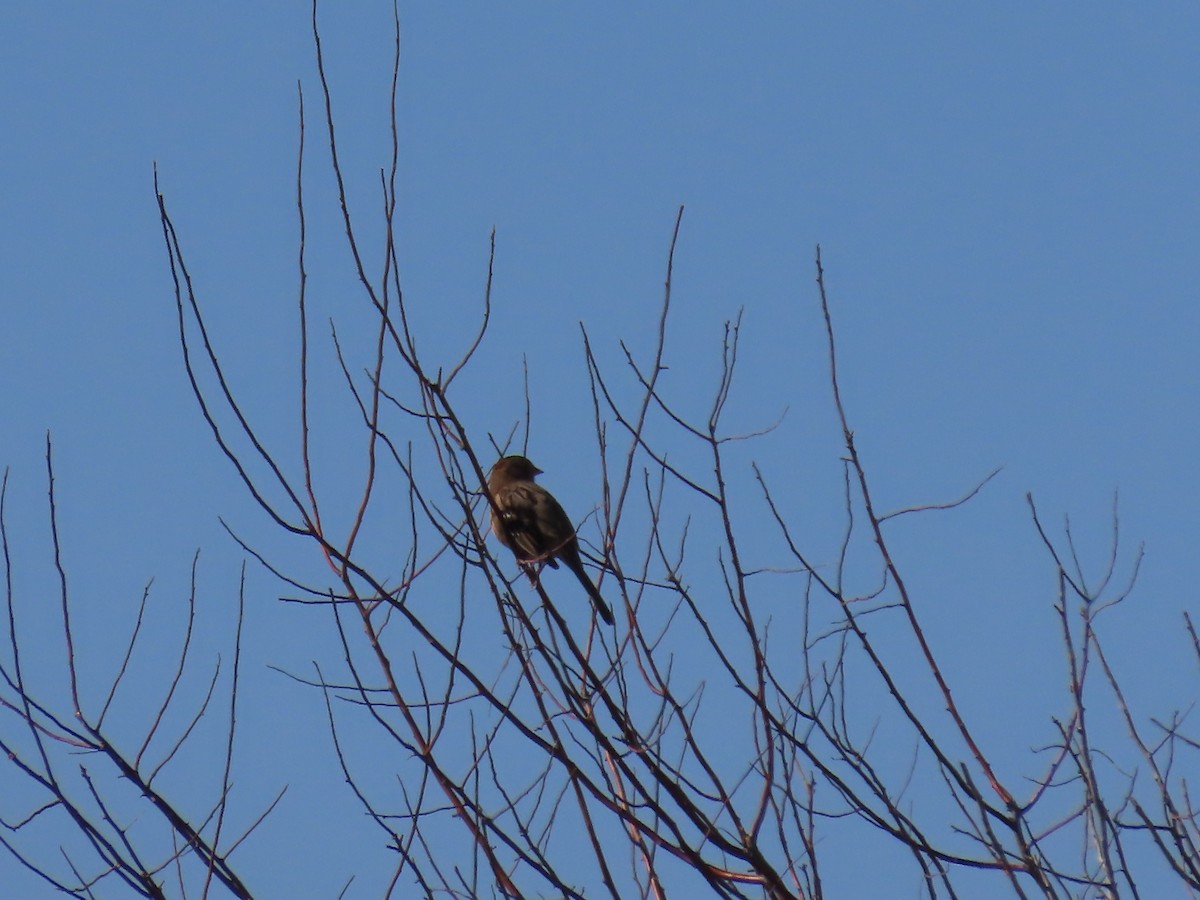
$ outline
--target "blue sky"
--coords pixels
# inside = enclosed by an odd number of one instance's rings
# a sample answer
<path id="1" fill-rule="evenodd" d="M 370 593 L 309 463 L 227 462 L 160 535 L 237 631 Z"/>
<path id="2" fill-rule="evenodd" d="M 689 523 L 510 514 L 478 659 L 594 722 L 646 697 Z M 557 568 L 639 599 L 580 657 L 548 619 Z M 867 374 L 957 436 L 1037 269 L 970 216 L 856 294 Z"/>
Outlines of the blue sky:
<path id="1" fill-rule="evenodd" d="M 651 345 L 671 224 L 684 203 L 665 389 L 688 411 L 705 411 L 716 381 L 722 323 L 744 309 L 743 354 L 728 429 L 754 431 L 788 412 L 777 434 L 747 449 L 795 504 L 817 558 L 833 558 L 840 507 L 840 440 L 830 412 L 811 259 L 822 245 L 849 413 L 884 509 L 956 498 L 996 465 L 1005 469 L 971 507 L 898 529 L 897 540 L 924 567 L 916 580 L 936 647 L 996 743 L 1038 744 L 1063 700 L 1052 695 L 1029 717 L 1028 698 L 1060 689 L 1062 664 L 1050 609 L 1054 584 L 1023 505 L 1028 490 L 1053 524 L 1069 513 L 1087 562 L 1103 561 L 1114 492 L 1119 492 L 1126 565 L 1139 541 L 1148 549 L 1138 592 L 1111 620 L 1114 657 L 1125 666 L 1132 694 L 1160 715 L 1195 696 L 1179 612 L 1192 604 L 1200 486 L 1197 359 L 1200 210 L 1200 10 L 1186 3 L 842 5 L 640 4 L 401 4 L 400 230 L 404 285 L 430 351 L 450 355 L 480 304 L 491 228 L 497 229 L 494 332 L 468 410 L 481 436 L 519 418 L 522 354 L 535 384 L 532 453 L 569 509 L 589 508 L 596 450 L 577 446 L 591 425 L 577 324 L 583 320 L 607 365 L 620 367 L 619 339 L 644 355 Z M 208 608 L 231 603 L 241 560 L 217 516 L 314 573 L 318 563 L 272 534 L 214 447 L 185 384 L 151 176 L 155 161 L 223 356 L 253 412 L 290 453 L 295 443 L 296 82 L 303 83 L 311 126 L 320 111 L 307 9 L 297 3 L 11 5 L 1 14 L 0 297 L 0 462 L 10 467 L 8 525 L 20 554 L 13 577 L 36 630 L 48 584 L 43 441 L 53 431 L 64 547 L 83 623 L 119 643 L 145 581 L 154 576 L 168 623 L 198 546 Z M 298 748 L 286 777 L 249 772 L 250 807 L 284 781 L 355 817 L 353 803 L 312 773 L 329 762 L 328 735 L 313 697 L 286 684 L 265 665 L 299 671 L 338 652 L 312 616 L 273 603 L 280 587 L 252 568 L 248 596 L 254 734 Z M 323 9 L 320 18 L 352 200 L 364 216 L 377 205 L 378 169 L 389 162 L 390 5 L 368 2 Z M 310 128 L 310 266 L 324 315 L 340 315 L 356 300 L 316 127 Z M 331 896 L 345 874 L 281 848 L 306 846 L 321 809 L 297 798 L 287 820 L 271 822 L 255 855 L 289 861 L 263 883 L 320 885 Z M 356 848 L 378 835 L 350 829 L 330 845 Z M 214 648 L 229 636 L 228 615 L 207 623 Z M 21 877 L 0 855 L 0 883 Z M 102 645 L 93 659 L 99 673 L 112 671 Z"/>

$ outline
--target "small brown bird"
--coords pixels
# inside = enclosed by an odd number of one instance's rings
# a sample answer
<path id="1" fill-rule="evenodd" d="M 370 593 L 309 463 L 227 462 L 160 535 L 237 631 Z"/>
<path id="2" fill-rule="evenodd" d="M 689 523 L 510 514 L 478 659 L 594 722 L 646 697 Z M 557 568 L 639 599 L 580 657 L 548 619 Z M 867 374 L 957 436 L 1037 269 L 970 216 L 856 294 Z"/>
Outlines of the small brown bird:
<path id="1" fill-rule="evenodd" d="M 492 528 L 500 542 L 513 551 L 518 562 L 525 567 L 542 561 L 556 569 L 560 560 L 573 572 L 588 593 L 599 616 L 610 626 L 614 623 L 612 612 L 584 570 L 575 532 L 571 521 L 557 500 L 543 487 L 535 483 L 535 477 L 543 472 L 525 457 L 513 455 L 501 458 L 492 468 L 488 481 L 488 487 L 494 502 L 491 519 Z"/>

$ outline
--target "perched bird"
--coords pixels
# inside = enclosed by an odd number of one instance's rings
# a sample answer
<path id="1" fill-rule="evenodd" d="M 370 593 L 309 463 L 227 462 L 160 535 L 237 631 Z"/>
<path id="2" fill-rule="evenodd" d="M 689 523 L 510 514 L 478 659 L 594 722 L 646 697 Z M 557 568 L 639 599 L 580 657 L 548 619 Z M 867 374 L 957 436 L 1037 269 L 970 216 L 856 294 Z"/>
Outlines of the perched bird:
<path id="1" fill-rule="evenodd" d="M 543 472 L 525 457 L 513 455 L 501 458 L 493 467 L 488 477 L 488 488 L 493 500 L 491 520 L 493 530 L 500 542 L 513 551 L 518 562 L 527 567 L 542 561 L 556 569 L 560 560 L 573 572 L 587 592 L 599 616 L 610 626 L 614 623 L 612 612 L 584 570 L 573 525 L 560 504 L 546 489 L 535 483 L 535 477 Z"/>

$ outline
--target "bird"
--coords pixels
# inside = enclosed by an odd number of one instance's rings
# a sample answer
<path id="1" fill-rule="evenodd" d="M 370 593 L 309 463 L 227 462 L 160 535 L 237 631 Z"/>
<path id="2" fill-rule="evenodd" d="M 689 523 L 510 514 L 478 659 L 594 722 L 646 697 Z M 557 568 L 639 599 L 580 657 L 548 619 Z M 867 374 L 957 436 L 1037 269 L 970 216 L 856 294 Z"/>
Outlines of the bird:
<path id="1" fill-rule="evenodd" d="M 501 457 L 492 468 L 488 478 L 488 488 L 492 498 L 491 527 L 499 541 L 511 550 L 519 563 L 527 568 L 541 561 L 557 570 L 559 560 L 572 571 L 587 592 L 598 615 L 609 625 L 614 625 L 613 613 L 583 568 L 575 529 L 563 508 L 550 492 L 535 482 L 536 476 L 544 473 L 527 458 L 518 454 Z"/>

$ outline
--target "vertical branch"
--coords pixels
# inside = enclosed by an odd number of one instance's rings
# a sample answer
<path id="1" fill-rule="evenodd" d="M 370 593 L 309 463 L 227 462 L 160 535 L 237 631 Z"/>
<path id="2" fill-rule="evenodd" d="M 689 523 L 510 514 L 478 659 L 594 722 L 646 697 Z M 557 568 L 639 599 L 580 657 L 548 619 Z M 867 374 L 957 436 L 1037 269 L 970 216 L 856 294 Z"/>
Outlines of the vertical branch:
<path id="1" fill-rule="evenodd" d="M 301 460 L 304 478 L 304 484 L 313 531 L 319 536 L 324 535 L 319 506 L 315 493 L 310 451 L 309 386 L 309 332 L 307 308 L 307 270 L 306 263 L 307 229 L 303 184 L 305 138 L 306 134 L 304 101 L 302 84 L 297 81 L 298 103 L 298 140 L 296 175 L 296 197 L 298 228 L 297 268 L 298 280 L 299 347 L 300 369 L 299 377 L 301 442 Z M 332 569 L 334 563 L 326 552 L 326 561 Z"/>
<path id="2" fill-rule="evenodd" d="M 976 743 L 960 712 L 918 621 L 908 595 L 904 580 L 893 561 L 882 533 L 881 521 L 875 512 L 864 469 L 858 454 L 841 395 L 837 371 L 836 348 L 830 310 L 824 283 L 824 274 L 819 245 L 816 254 L 817 281 L 821 307 L 826 327 L 827 347 L 830 363 L 830 379 L 835 403 L 851 465 L 855 472 L 873 535 L 887 570 L 893 579 L 901 598 L 901 605 L 908 620 L 911 632 L 917 640 L 929 670 L 941 692 L 945 707 L 955 723 L 960 735 L 994 791 L 1010 811 L 1016 810 L 1017 806 L 1012 796 L 995 774 L 990 763 Z"/>
<path id="3" fill-rule="evenodd" d="M 231 775 L 233 759 L 234 738 L 237 731 L 237 705 L 239 690 L 241 653 L 245 606 L 245 562 L 242 563 L 238 591 L 238 609 L 233 651 L 233 661 L 231 683 L 229 697 L 229 709 L 224 762 L 221 779 L 221 797 L 212 842 L 214 847 L 220 847 L 227 808 L 227 800 L 232 789 Z M 206 895 L 215 872 L 215 858 L 209 861 L 202 895 Z"/>
<path id="4" fill-rule="evenodd" d="M 83 714 L 79 698 L 73 633 L 71 625 L 66 573 L 63 567 L 57 520 L 57 505 L 55 495 L 55 485 L 50 432 L 46 433 L 46 458 L 50 522 L 53 546 L 54 563 L 59 582 L 61 610 L 67 654 L 67 665 L 73 709 L 76 718 L 82 719 Z"/>
<path id="5" fill-rule="evenodd" d="M 671 304 L 674 259 L 685 206 L 681 205 L 678 209 L 669 246 L 663 289 L 663 301 L 660 308 L 653 362 L 646 380 L 645 388 L 638 411 L 631 425 L 631 445 L 620 481 L 616 501 L 613 505 L 612 521 L 606 525 L 605 554 L 609 552 L 613 535 L 617 532 L 622 518 L 626 498 L 632 482 L 632 473 L 636 447 L 642 442 L 642 434 L 649 409 L 652 402 L 659 376 L 663 370 L 668 316 Z"/>

